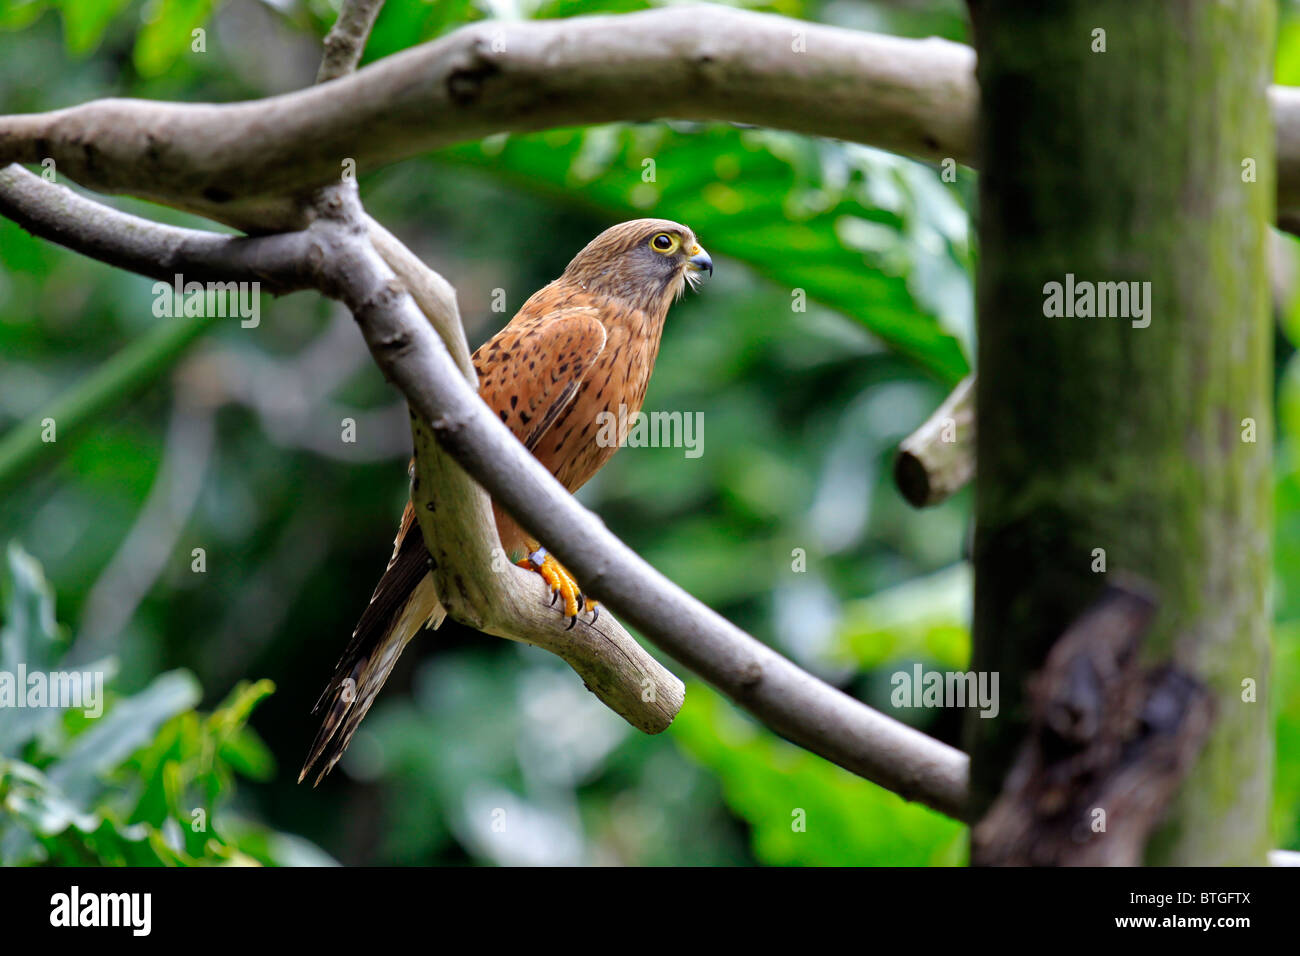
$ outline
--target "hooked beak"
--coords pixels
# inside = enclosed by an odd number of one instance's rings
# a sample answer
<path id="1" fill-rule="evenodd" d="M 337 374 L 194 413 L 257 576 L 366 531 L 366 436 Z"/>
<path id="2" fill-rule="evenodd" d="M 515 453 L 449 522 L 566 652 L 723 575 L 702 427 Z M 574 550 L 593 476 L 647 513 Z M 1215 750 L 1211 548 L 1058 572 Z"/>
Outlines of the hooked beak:
<path id="1" fill-rule="evenodd" d="M 711 276 L 713 272 L 713 266 L 711 258 L 703 248 L 697 243 L 692 247 L 690 256 L 686 261 L 688 268 L 695 272 L 707 272 Z"/>

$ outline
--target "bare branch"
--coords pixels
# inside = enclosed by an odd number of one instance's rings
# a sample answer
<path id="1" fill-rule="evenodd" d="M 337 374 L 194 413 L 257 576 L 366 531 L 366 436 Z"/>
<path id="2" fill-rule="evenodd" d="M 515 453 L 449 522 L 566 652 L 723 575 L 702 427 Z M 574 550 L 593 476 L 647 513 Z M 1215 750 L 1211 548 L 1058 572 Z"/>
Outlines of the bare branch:
<path id="1" fill-rule="evenodd" d="M 431 569 L 442 604 L 453 617 L 485 633 L 545 648 L 565 660 L 604 703 L 638 729 L 651 734 L 667 729 L 684 703 L 685 685 L 641 648 L 608 611 L 592 621 L 585 615 L 572 627 L 555 607 L 540 577 L 510 563 L 500 545 L 488 496 L 440 446 L 427 422 L 412 414 L 412 429 L 415 437 L 416 469 L 411 495 L 432 560 Z"/>
<path id="2" fill-rule="evenodd" d="M 471 387 L 477 389 L 477 381 L 459 313 L 455 291 L 443 277 L 428 267 L 402 243 L 376 221 L 367 216 L 370 241 L 375 249 L 399 278 L 438 333 Z"/>
<path id="3" fill-rule="evenodd" d="M 971 48 L 935 39 L 908 40 L 716 6 L 676 7 L 631 14 L 471 25 L 326 84 L 257 101 L 220 105 L 105 99 L 50 113 L 0 116 L 0 164 L 54 159 L 59 172 L 98 192 L 130 194 L 202 214 L 253 232 L 305 227 L 313 212 L 303 196 L 338 179 L 344 158 L 366 170 L 442 147 L 502 132 L 529 132 L 565 125 L 662 118 L 748 123 L 862 143 L 921 158 L 975 164 L 974 119 L 978 96 Z M 1300 88 L 1274 87 L 1269 91 L 1277 130 L 1278 224 L 1287 231 L 1300 231 Z"/>
<path id="4" fill-rule="evenodd" d="M 385 0 L 344 0 L 339 16 L 323 42 L 325 52 L 315 80 L 320 84 L 354 72 L 363 54 L 366 41 Z"/>
<path id="5" fill-rule="evenodd" d="M 1269 89 L 1269 98 L 1272 109 L 1276 136 L 1277 226 L 1288 233 L 1300 234 L 1300 87 L 1274 86 Z"/>
<path id="6" fill-rule="evenodd" d="M 962 380 L 939 408 L 913 433 L 900 444 L 894 470 L 895 482 L 903 496 L 915 507 L 924 507 L 941 502 L 967 483 L 975 472 L 975 454 L 974 375 Z"/>
<path id="7" fill-rule="evenodd" d="M 525 132 L 566 125 L 662 117 L 749 123 L 856 141 L 922 157 L 970 160 L 976 96 L 973 50 L 940 40 L 906 40 L 715 6 L 702 6 L 565 20 L 479 23 L 371 65 L 354 75 L 287 95 L 228 105 L 163 103 L 120 99 L 102 100 L 50 113 L 0 118 L 0 163 L 55 160 L 60 173 L 102 193 L 127 193 L 182 208 L 251 230 L 299 229 L 311 218 L 311 205 L 286 199 L 338 180 L 343 159 L 352 158 L 362 170 L 502 131 Z"/>
<path id="8" fill-rule="evenodd" d="M 305 234 L 286 234 L 252 238 L 224 235 L 163 225 L 113 209 L 32 174 L 16 165 L 0 168 L 0 213 L 37 235 L 92 258 L 149 277 L 170 282 L 180 272 L 190 281 L 260 281 L 264 291 L 280 294 L 313 287 Z"/>

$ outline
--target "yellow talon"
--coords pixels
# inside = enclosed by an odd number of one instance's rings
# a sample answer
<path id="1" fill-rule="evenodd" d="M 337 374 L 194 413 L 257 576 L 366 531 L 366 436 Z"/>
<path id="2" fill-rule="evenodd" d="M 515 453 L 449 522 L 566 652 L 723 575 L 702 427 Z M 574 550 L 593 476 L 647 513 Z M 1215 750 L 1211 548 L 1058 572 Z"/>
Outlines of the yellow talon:
<path id="1" fill-rule="evenodd" d="M 570 619 L 569 629 L 573 627 L 576 622 L 579 611 L 586 608 L 592 611 L 592 622 L 599 616 L 599 606 L 597 602 L 587 600 L 571 573 L 543 548 L 539 547 L 524 559 L 517 562 L 518 566 L 531 570 L 540 575 L 552 592 L 552 606 L 558 598 L 563 598 L 564 615 Z"/>

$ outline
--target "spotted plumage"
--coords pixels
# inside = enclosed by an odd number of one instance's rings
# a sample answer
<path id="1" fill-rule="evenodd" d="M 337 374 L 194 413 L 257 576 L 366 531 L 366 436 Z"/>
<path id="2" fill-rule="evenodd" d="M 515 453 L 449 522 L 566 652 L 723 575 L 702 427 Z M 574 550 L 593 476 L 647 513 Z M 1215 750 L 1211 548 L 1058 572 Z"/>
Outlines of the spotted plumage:
<path id="1" fill-rule="evenodd" d="M 472 355 L 481 397 L 520 441 L 572 492 L 584 485 L 617 450 L 619 442 L 598 441 L 602 411 L 624 421 L 642 407 L 668 309 L 688 284 L 694 286 L 713 265 L 689 228 L 669 220 L 643 219 L 622 223 L 603 232 L 576 255 L 560 277 L 531 296 L 508 325 Z M 423 627 L 438 627 L 445 616 L 429 571 L 430 557 L 408 501 L 388 567 L 314 711 L 326 713 L 299 780 L 315 770 L 318 784 L 340 758 L 404 646 Z M 573 621 L 585 601 L 571 576 L 494 503 L 496 526 L 505 552 L 539 573 L 564 601 L 564 611 Z"/>

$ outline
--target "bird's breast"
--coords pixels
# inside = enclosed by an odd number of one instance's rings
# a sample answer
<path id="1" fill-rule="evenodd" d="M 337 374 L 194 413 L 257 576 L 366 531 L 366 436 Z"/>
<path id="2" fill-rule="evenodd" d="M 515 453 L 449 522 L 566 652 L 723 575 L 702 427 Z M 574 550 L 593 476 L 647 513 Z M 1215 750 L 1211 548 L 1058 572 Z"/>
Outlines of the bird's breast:
<path id="1" fill-rule="evenodd" d="M 535 448 L 535 455 L 569 491 L 576 491 L 598 471 L 620 446 L 635 415 L 641 409 L 659 346 L 662 323 L 654 323 L 642 313 L 629 322 L 606 323 L 607 337 L 605 347 L 583 380 L 573 401 Z"/>

